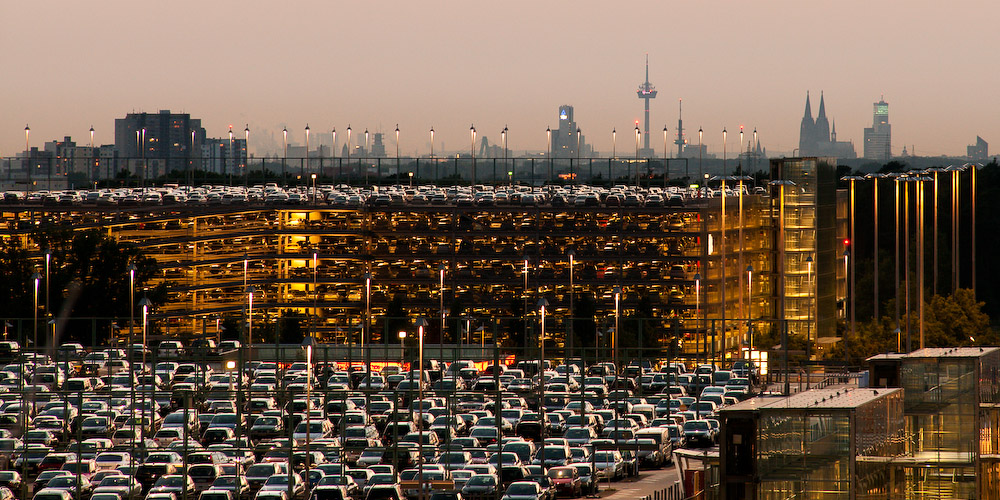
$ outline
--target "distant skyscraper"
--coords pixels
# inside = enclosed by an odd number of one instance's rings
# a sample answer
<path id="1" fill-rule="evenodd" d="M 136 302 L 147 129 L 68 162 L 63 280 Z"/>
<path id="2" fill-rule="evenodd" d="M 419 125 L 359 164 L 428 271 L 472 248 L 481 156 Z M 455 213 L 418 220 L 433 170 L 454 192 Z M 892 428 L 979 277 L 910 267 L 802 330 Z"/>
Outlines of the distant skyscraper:
<path id="1" fill-rule="evenodd" d="M 556 130 L 552 130 L 552 153 L 554 158 L 576 158 L 579 145 L 576 132 L 578 127 L 574 119 L 574 106 L 566 105 L 559 106 L 559 124 Z"/>
<path id="2" fill-rule="evenodd" d="M 881 97 L 879 102 L 874 103 L 873 126 L 869 128 L 864 128 L 864 159 L 886 162 L 891 158 L 891 126 L 888 120 L 888 104 Z"/>
<path id="3" fill-rule="evenodd" d="M 848 141 L 837 141 L 835 122 L 832 128 L 826 115 L 825 100 L 822 94 L 817 118 L 813 121 L 809 95 L 807 91 L 807 96 L 804 115 L 800 125 L 799 157 L 825 156 L 839 158 L 856 158 L 856 153 L 852 143 Z"/>
<path id="4" fill-rule="evenodd" d="M 676 139 L 673 141 L 677 148 L 677 158 L 682 157 L 685 143 L 683 130 L 684 131 L 683 125 L 682 114 L 682 100 L 679 100 L 679 107 L 678 122 L 676 132 Z"/>
<path id="5" fill-rule="evenodd" d="M 188 161 L 197 162 L 207 135 L 199 119 L 191 119 L 189 114 L 172 113 L 168 110 L 161 110 L 158 114 L 144 113 L 128 113 L 124 119 L 115 119 L 115 144 L 118 149 L 120 158 L 127 160 L 134 168 L 138 161 L 145 157 L 149 170 L 148 175 L 155 176 L 174 170 L 184 170 Z M 195 168 L 199 167 L 198 163 L 194 163 Z"/>
<path id="6" fill-rule="evenodd" d="M 971 145 L 967 146 L 967 155 L 970 160 L 984 160 L 989 157 L 988 148 L 988 143 L 979 136 L 977 136 L 975 145 Z"/>
<path id="7" fill-rule="evenodd" d="M 653 152 L 650 148 L 650 99 L 656 98 L 657 92 L 649 81 L 648 74 L 648 53 L 646 59 L 646 75 L 645 82 L 640 85 L 637 91 L 638 98 L 644 100 L 644 120 L 643 143 L 641 154 L 648 157 L 653 156 Z"/>

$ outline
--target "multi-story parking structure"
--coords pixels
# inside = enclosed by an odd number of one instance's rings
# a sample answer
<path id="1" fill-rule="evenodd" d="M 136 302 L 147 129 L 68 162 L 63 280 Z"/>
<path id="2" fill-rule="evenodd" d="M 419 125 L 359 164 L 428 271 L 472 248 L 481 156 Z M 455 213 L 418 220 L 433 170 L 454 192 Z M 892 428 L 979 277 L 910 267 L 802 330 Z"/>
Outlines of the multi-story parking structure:
<path id="1" fill-rule="evenodd" d="M 726 244 L 721 246 L 721 198 L 689 198 L 683 206 L 660 207 L 515 205 L 477 206 L 449 202 L 431 205 L 396 202 L 384 206 L 272 205 L 163 205 L 130 207 L 14 205 L 4 208 L 9 234 L 25 238 L 37 222 L 72 225 L 75 230 L 99 228 L 118 240 L 135 243 L 160 264 L 158 280 L 168 282 L 170 301 L 156 305 L 154 318 L 168 334 L 188 335 L 214 331 L 217 317 L 252 313 L 255 336 L 282 315 L 296 313 L 308 319 L 308 327 L 328 342 L 396 342 L 395 326 L 422 317 L 429 321 L 429 340 L 437 339 L 444 308 L 445 342 L 498 343 L 505 348 L 537 344 L 538 301 L 548 300 L 547 345 L 557 348 L 573 342 L 566 339 L 573 304 L 577 342 L 609 347 L 614 336 L 616 287 L 620 287 L 618 310 L 621 336 L 632 335 L 633 343 L 667 350 L 675 337 L 674 353 L 702 357 L 751 343 L 748 318 L 772 317 L 772 229 L 770 197 L 744 195 L 741 210 L 735 196 L 727 197 Z M 726 322 L 722 321 L 722 252 L 726 252 Z M 252 308 L 248 308 L 248 287 L 255 289 Z M 756 270 L 751 278 L 742 270 L 749 264 Z M 569 253 L 573 253 L 572 277 Z"/>

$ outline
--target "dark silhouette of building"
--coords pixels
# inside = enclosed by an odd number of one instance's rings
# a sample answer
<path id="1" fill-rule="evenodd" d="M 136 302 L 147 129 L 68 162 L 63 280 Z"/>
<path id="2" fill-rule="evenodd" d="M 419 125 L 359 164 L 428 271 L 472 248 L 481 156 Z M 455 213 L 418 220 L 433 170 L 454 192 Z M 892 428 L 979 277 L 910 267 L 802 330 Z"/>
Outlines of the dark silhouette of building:
<path id="1" fill-rule="evenodd" d="M 886 162 L 891 158 L 891 126 L 888 121 L 888 105 L 882 97 L 880 101 L 873 104 L 874 109 L 873 118 L 873 126 L 864 129 L 864 159 Z"/>
<path id="2" fill-rule="evenodd" d="M 586 157 L 590 155 L 583 136 L 578 134 L 579 128 L 574 119 L 574 106 L 566 105 L 559 106 L 559 125 L 556 130 L 552 130 L 552 155 L 556 158 L 577 158 L 586 152 Z"/>
<path id="3" fill-rule="evenodd" d="M 971 145 L 967 146 L 967 155 L 970 160 L 984 160 L 989 157 L 988 148 L 988 143 L 979 136 L 977 136 L 975 145 Z"/>
<path id="4" fill-rule="evenodd" d="M 857 158 L 853 143 L 847 141 L 837 141 L 835 122 L 832 126 L 826 115 L 824 98 L 822 92 L 818 115 L 815 120 L 813 120 L 809 95 L 807 91 L 805 110 L 800 127 L 799 156 L 823 156 L 839 158 Z"/>
<path id="5" fill-rule="evenodd" d="M 155 114 L 147 113 L 128 113 L 125 118 L 115 120 L 115 144 L 119 152 L 119 157 L 125 160 L 133 169 L 144 168 L 150 176 L 154 177 L 172 170 L 184 170 L 192 161 L 195 168 L 200 168 L 198 157 L 206 138 L 205 130 L 201 125 L 200 119 L 193 119 L 187 113 L 172 113 L 168 110 L 162 110 Z"/>

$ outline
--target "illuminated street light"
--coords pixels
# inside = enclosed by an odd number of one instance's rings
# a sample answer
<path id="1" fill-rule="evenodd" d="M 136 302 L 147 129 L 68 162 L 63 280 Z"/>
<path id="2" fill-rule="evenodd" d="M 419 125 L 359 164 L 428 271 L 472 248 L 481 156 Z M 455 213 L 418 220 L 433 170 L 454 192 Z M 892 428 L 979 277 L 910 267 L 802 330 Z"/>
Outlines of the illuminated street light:
<path id="1" fill-rule="evenodd" d="M 37 351 L 38 347 L 37 338 L 38 313 L 39 291 L 39 284 L 42 277 L 37 271 L 31 277 L 34 284 L 34 305 L 33 312 L 34 310 L 33 341 L 33 348 Z"/>
<path id="2" fill-rule="evenodd" d="M 416 320 L 415 325 L 418 329 L 418 363 L 419 367 L 418 396 L 418 431 L 419 435 L 418 444 L 418 468 L 419 500 L 423 500 L 424 496 L 423 475 L 424 468 L 423 439 L 423 435 L 426 431 L 423 428 L 424 424 L 423 413 L 423 388 L 424 384 L 423 375 L 424 363 L 423 352 L 424 330 L 428 325 L 427 321 L 422 318 Z M 411 368 L 410 379 L 412 382 L 412 370 Z"/>

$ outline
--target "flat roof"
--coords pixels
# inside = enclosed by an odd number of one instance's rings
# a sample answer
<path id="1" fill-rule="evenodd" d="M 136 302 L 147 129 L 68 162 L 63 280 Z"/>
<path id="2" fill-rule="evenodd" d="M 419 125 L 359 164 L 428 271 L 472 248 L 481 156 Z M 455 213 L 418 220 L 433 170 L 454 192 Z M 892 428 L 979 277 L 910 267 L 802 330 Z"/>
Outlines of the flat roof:
<path id="1" fill-rule="evenodd" d="M 836 387 L 838 388 L 815 389 L 802 392 L 789 396 L 761 396 L 749 399 L 719 410 L 723 413 L 745 411 L 758 411 L 764 409 L 854 409 L 902 390 L 898 388 L 888 389 L 884 388 L 870 389 L 865 389 L 850 387 Z"/>
<path id="2" fill-rule="evenodd" d="M 1000 347 L 952 347 L 950 348 L 925 348 L 914 351 L 903 356 L 903 359 L 944 358 L 978 358 L 1000 351 Z"/>

